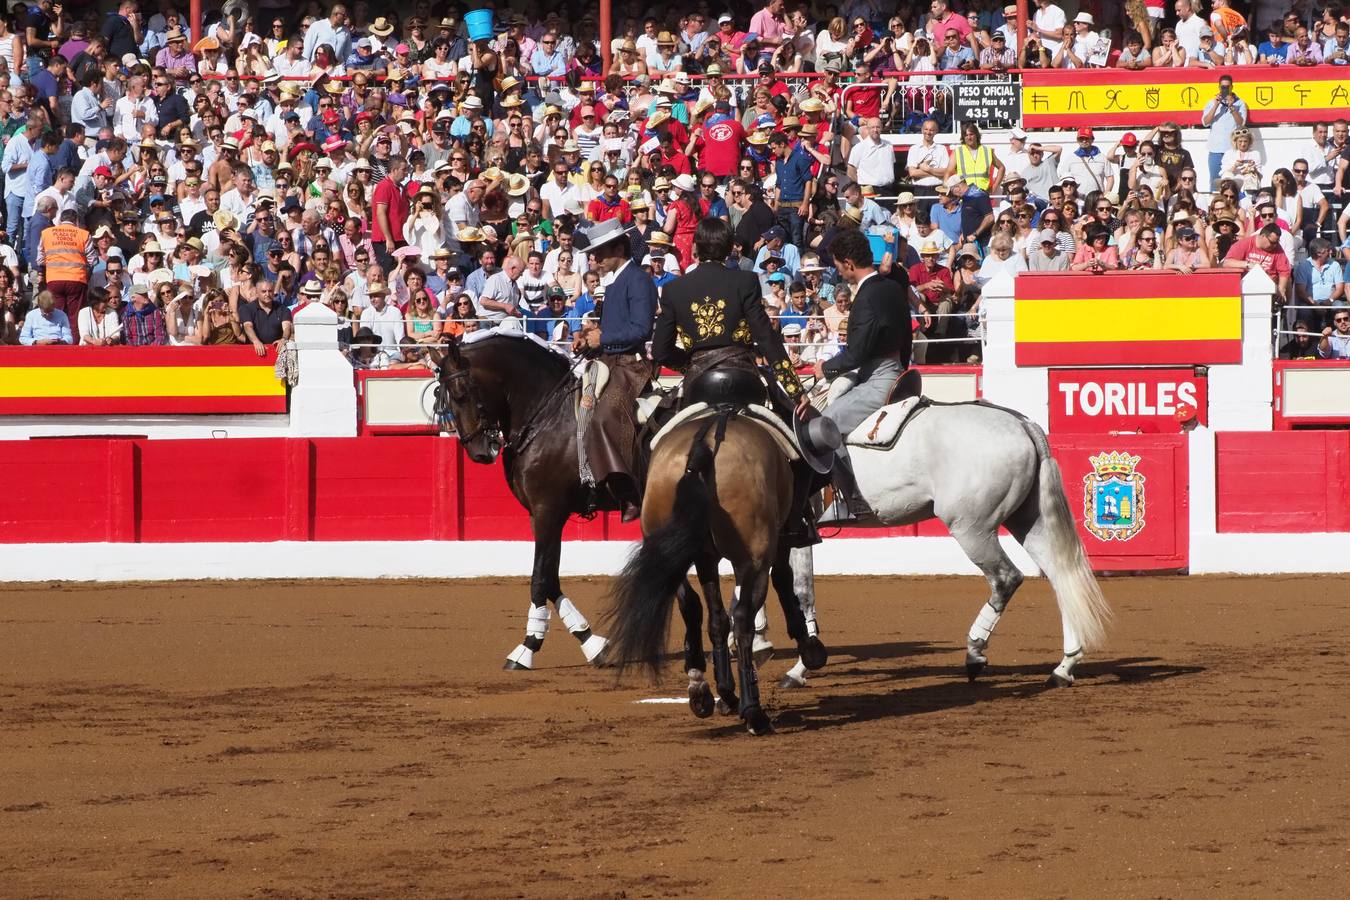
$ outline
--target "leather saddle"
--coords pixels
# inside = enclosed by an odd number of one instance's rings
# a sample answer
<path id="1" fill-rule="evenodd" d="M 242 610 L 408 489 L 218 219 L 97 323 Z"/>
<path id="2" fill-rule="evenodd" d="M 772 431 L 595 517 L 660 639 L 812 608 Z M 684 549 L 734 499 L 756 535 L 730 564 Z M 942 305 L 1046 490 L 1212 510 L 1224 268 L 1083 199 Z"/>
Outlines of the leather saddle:
<path id="1" fill-rule="evenodd" d="M 922 375 L 917 369 L 909 368 L 898 377 L 889 391 L 886 403 L 888 405 L 895 404 L 912 397 L 922 396 Z"/>
<path id="2" fill-rule="evenodd" d="M 725 407 L 742 408 L 752 406 L 764 406 L 768 399 L 766 389 L 759 375 L 751 370 L 727 367 L 707 370 L 685 389 L 685 400 L 687 404 L 704 403 L 712 407 Z"/>

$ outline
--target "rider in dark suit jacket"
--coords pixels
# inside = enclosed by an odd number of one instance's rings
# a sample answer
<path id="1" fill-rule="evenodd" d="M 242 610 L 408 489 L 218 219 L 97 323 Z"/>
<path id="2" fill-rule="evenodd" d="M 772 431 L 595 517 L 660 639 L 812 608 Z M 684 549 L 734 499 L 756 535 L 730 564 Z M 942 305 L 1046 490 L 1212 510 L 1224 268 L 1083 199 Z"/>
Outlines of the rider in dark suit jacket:
<path id="1" fill-rule="evenodd" d="M 789 360 L 780 334 L 774 330 L 763 305 L 759 280 L 753 273 L 725 267 L 725 255 L 716 256 L 724 248 L 730 252 L 731 228 L 721 219 L 704 219 L 695 237 L 701 263 L 691 272 L 665 285 L 652 341 L 652 357 L 659 364 L 686 370 L 686 383 L 693 383 L 701 373 L 720 366 L 756 370 L 756 350 L 767 362 L 779 386 L 795 404 L 804 390 Z"/>

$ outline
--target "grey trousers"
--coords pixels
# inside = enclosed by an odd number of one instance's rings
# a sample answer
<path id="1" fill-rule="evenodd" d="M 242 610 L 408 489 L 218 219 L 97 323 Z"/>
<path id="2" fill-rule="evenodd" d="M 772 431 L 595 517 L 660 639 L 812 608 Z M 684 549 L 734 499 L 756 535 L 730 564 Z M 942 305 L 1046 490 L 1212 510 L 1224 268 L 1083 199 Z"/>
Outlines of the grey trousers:
<path id="1" fill-rule="evenodd" d="M 881 358 L 868 361 L 855 372 L 843 376 L 855 382 L 849 391 L 822 411 L 822 415 L 834 421 L 842 434 L 846 436 L 886 403 L 888 395 L 896 380 L 903 372 L 898 360 L 890 358 Z"/>

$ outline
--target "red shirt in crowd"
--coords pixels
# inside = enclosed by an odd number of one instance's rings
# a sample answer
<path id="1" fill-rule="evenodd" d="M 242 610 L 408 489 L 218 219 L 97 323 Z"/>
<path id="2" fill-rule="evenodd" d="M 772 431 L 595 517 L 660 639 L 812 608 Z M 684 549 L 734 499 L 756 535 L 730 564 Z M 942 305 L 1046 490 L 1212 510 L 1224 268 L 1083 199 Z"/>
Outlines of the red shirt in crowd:
<path id="1" fill-rule="evenodd" d="M 880 115 L 883 89 L 879 88 L 859 88 L 848 92 L 847 98 L 854 114 L 860 118 L 876 117 Z"/>
<path id="2" fill-rule="evenodd" d="M 377 243 L 384 242 L 391 244 L 402 242 L 404 225 L 409 215 L 410 205 L 407 195 L 392 178 L 385 178 L 378 183 L 374 190 L 371 204 L 372 214 L 371 219 L 372 241 Z M 388 220 L 393 234 L 389 236 L 383 235 L 378 214 L 374 212 L 382 203 L 388 207 Z"/>
<path id="3" fill-rule="evenodd" d="M 663 151 L 659 153 L 659 161 L 661 165 L 669 165 L 673 167 L 677 174 L 692 174 L 693 170 L 688 157 L 676 147 L 672 147 L 669 156 Z"/>
<path id="4" fill-rule="evenodd" d="M 587 210 L 587 218 L 594 223 L 598 223 L 614 218 L 626 224 L 632 221 L 632 214 L 628 201 L 619 196 L 612 204 L 602 195 L 590 201 Z"/>
<path id="5" fill-rule="evenodd" d="M 730 177 L 736 173 L 738 162 L 741 157 L 742 143 L 745 137 L 745 129 L 737 119 L 726 117 L 716 123 L 702 126 L 698 131 L 695 147 L 701 167 L 708 172 L 720 178 Z"/>
<path id="6" fill-rule="evenodd" d="M 1281 277 L 1292 277 L 1292 268 L 1288 258 L 1283 249 L 1277 244 L 1274 250 L 1264 250 L 1256 245 L 1257 236 L 1253 235 L 1242 239 L 1232 244 L 1224 260 L 1247 261 L 1255 261 L 1277 284 Z"/>
<path id="7" fill-rule="evenodd" d="M 930 304 L 936 304 L 941 298 L 944 293 L 954 292 L 954 284 L 951 272 L 947 267 L 939 265 L 930 270 L 925 263 L 921 262 L 910 267 L 908 271 L 909 282 Z M 919 286 L 935 281 L 941 281 L 943 286 L 936 288 L 923 289 Z"/>

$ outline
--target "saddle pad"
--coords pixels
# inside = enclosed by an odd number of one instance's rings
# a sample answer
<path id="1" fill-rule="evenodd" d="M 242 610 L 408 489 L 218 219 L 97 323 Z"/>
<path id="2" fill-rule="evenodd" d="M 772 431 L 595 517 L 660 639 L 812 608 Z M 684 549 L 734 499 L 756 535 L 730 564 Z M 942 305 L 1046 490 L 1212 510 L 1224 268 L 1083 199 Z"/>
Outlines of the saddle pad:
<path id="1" fill-rule="evenodd" d="M 753 405 L 745 407 L 741 410 L 741 418 L 754 423 L 773 436 L 777 444 L 790 461 L 801 458 L 794 439 L 787 427 L 771 410 L 763 406 Z M 700 420 L 717 414 L 717 409 L 705 403 L 694 403 L 677 413 L 651 440 L 650 447 L 653 451 L 666 435 L 684 423 Z"/>
<path id="2" fill-rule="evenodd" d="M 920 401 L 921 397 L 911 397 L 897 403 L 887 405 L 871 415 L 848 435 L 846 441 L 848 445 L 883 449 L 891 447 L 897 439 L 902 427 Z"/>

